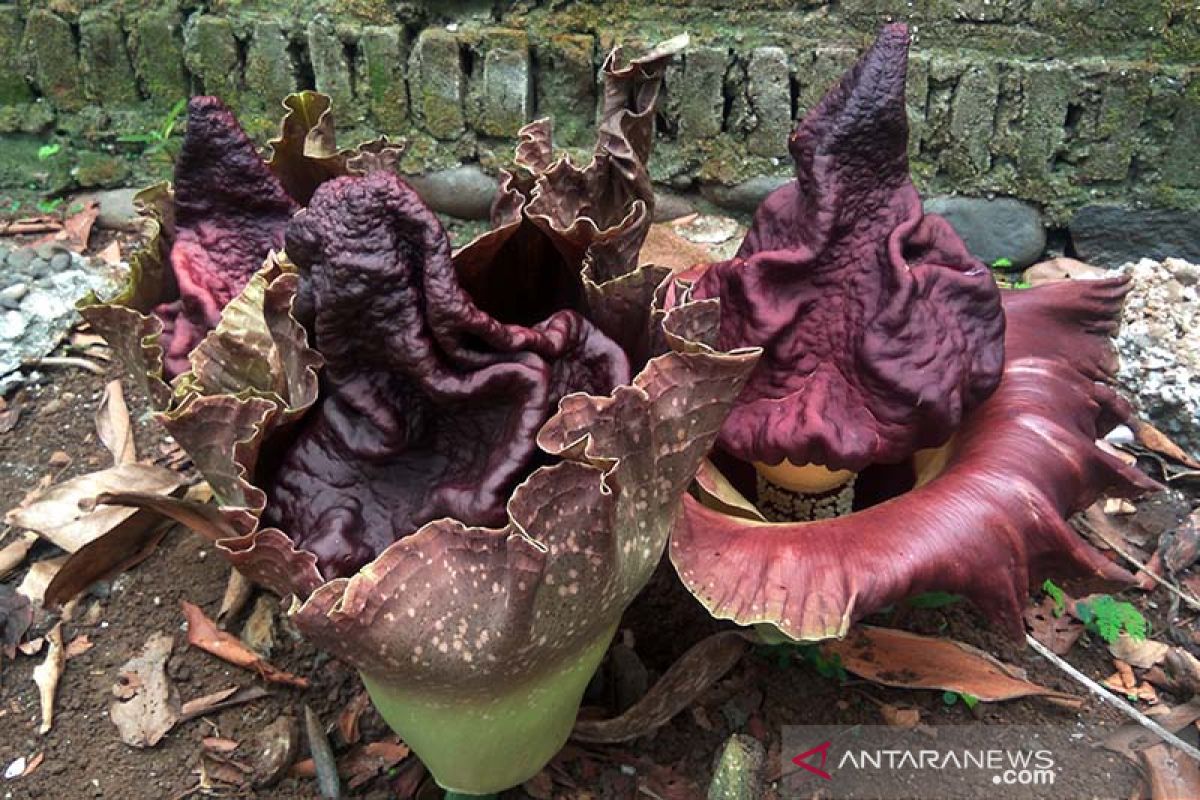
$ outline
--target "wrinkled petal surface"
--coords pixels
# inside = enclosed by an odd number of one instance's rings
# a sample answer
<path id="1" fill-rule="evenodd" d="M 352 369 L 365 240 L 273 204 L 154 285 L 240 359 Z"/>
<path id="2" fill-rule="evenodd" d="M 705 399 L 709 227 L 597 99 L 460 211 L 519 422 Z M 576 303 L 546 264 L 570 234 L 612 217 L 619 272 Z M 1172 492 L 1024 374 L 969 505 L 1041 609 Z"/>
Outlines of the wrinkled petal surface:
<path id="1" fill-rule="evenodd" d="M 536 455 L 535 434 L 563 396 L 575 390 L 604 394 L 630 377 L 624 352 L 576 312 L 560 311 L 532 328 L 499 323 L 477 308 L 456 281 L 445 231 L 414 191 L 393 175 L 379 173 L 363 178 L 340 178 L 323 184 L 288 230 L 287 251 L 302 271 L 301 295 L 311 299 L 314 343 L 326 362 L 326 386 L 319 404 L 285 453 L 270 485 L 267 518 L 292 534 L 298 545 L 316 554 L 326 576 L 347 575 L 376 556 L 388 545 L 430 520 L 448 516 L 469 524 L 502 524 L 505 501 Z"/>
<path id="2" fill-rule="evenodd" d="M 797 177 L 765 199 L 737 256 L 705 271 L 694 289 L 697 297 L 720 297 L 722 305 L 721 347 L 762 346 L 764 355 L 719 438 L 722 448 L 740 460 L 776 464 L 786 458 L 795 464 L 815 463 L 856 472 L 871 464 L 900 462 L 918 449 L 943 444 L 964 416 L 995 388 L 1002 367 L 1004 321 L 997 289 L 988 269 L 972 257 L 945 219 L 923 213 L 921 201 L 908 175 L 905 88 L 908 36 L 904 25 L 887 26 L 870 50 L 804 119 L 789 141 Z"/>
<path id="3" fill-rule="evenodd" d="M 172 376 L 188 370 L 187 355 L 218 322 L 222 308 L 244 287 L 271 249 L 282 247 L 284 227 L 298 207 L 261 158 L 231 112 L 215 97 L 195 97 L 189 102 L 187 130 L 176 164 L 174 181 L 175 227 L 169 257 L 178 297 L 157 307 L 154 312 L 163 322 L 162 342 L 167 373 Z"/>

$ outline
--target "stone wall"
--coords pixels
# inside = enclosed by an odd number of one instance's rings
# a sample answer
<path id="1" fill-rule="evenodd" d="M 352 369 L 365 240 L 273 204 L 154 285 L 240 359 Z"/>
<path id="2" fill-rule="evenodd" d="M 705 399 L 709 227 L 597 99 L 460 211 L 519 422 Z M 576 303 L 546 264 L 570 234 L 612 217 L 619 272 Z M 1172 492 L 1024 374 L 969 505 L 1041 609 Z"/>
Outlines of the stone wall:
<path id="1" fill-rule="evenodd" d="M 663 2 L 399 2 L 395 0 L 217 0 L 168 3 L 143 0 L 23 0 L 0 9 L 0 188 L 34 188 L 44 192 L 128 182 L 164 168 L 116 137 L 154 128 L 174 101 L 192 92 L 218 93 L 234 105 L 258 139 L 269 135 L 283 93 L 312 86 L 335 97 L 339 126 L 349 137 L 384 132 L 409 138 L 406 172 L 431 172 L 474 161 L 490 172 L 507 159 L 515 130 L 534 116 L 553 115 L 560 144 L 581 147 L 591 142 L 598 65 L 613 42 L 637 45 L 687 30 L 694 45 L 671 72 L 653 168 L 657 182 L 679 192 L 698 192 L 726 207 L 747 209 L 787 173 L 786 133 L 886 20 L 910 21 L 915 39 L 909 82 L 913 169 L 926 192 L 1012 196 L 1036 205 L 1049 225 L 1064 225 L 1083 207 L 1111 203 L 1131 211 L 1149 207 L 1175 221 L 1200 206 L 1200 12 L 1191 0 L 788 0 L 667 0 Z M 37 148 L 52 139 L 64 145 L 56 156 L 39 162 Z"/>

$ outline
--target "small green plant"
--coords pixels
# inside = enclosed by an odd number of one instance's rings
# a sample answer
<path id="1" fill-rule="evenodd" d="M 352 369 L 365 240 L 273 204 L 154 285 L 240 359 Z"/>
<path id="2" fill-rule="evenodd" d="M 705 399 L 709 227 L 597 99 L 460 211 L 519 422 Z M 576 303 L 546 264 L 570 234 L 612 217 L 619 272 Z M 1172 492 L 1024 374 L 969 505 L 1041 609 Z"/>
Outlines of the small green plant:
<path id="1" fill-rule="evenodd" d="M 39 161 L 45 161 L 56 155 L 61 149 L 61 145 L 57 143 L 42 145 L 37 152 L 37 157 Z"/>
<path id="2" fill-rule="evenodd" d="M 1148 623 L 1142 614 L 1130 603 L 1118 600 L 1108 595 L 1101 595 L 1088 602 L 1076 602 L 1076 614 L 1090 632 L 1097 634 L 1108 643 L 1115 643 L 1123 630 L 1132 639 L 1140 641 L 1146 638 L 1148 630 Z"/>
<path id="3" fill-rule="evenodd" d="M 961 701 L 969 709 L 973 709 L 980 703 L 979 698 L 969 693 L 961 693 L 947 690 L 943 693 L 942 697 L 943 703 L 947 706 L 952 706 Z"/>
<path id="4" fill-rule="evenodd" d="M 781 643 L 779 644 L 760 645 L 756 650 L 765 658 L 774 662 L 779 669 L 787 668 L 797 661 L 811 665 L 821 676 L 827 679 L 842 681 L 847 680 L 848 675 L 838 655 L 826 656 L 817 644 Z"/>
<path id="5" fill-rule="evenodd" d="M 1013 269 L 1014 265 L 1011 259 L 1003 257 L 994 260 L 990 265 L 992 270 L 997 273 L 995 276 L 997 283 L 1001 288 L 1016 289 L 1025 289 L 1030 288 L 1030 284 L 1019 277 L 1015 277 L 1007 273 Z"/>
<path id="6" fill-rule="evenodd" d="M 39 211 L 45 214 L 53 213 L 60 207 L 63 202 L 63 198 L 44 198 L 39 200 L 38 199 L 36 206 Z"/>
<path id="7" fill-rule="evenodd" d="M 1066 597 L 1065 592 L 1052 581 L 1047 578 L 1042 585 L 1043 591 L 1052 598 L 1055 604 L 1053 611 L 1054 617 L 1060 617 L 1063 613 L 1065 609 L 1065 603 Z"/>
<path id="8" fill-rule="evenodd" d="M 177 123 L 187 106 L 187 98 L 178 100 L 156 129 L 151 130 L 144 133 L 123 135 L 116 138 L 118 142 L 140 144 L 144 145 L 143 154 L 152 157 L 157 156 L 164 157 L 170 161 L 174 161 L 174 144 L 171 140 L 174 134 Z"/>
<path id="9" fill-rule="evenodd" d="M 993 269 L 1006 270 L 1013 268 L 1013 263 L 1010 258 L 1003 257 L 997 259 L 992 262 L 991 266 Z"/>
<path id="10" fill-rule="evenodd" d="M 17 200 L 12 200 L 9 204 L 7 208 L 8 212 L 14 214 L 18 212 L 21 207 L 21 201 Z"/>

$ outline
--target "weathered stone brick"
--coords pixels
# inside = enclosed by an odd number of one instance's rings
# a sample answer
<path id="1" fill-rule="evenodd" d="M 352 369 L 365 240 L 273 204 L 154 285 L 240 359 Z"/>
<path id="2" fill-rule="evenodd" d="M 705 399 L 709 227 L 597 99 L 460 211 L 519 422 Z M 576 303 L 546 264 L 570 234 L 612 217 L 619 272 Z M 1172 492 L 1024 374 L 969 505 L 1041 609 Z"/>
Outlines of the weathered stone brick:
<path id="1" fill-rule="evenodd" d="M 730 59 L 728 49 L 712 47 L 697 47 L 687 51 L 683 57 L 681 67 L 675 74 L 675 81 L 668 86 L 671 98 L 678 110 L 679 133 L 682 138 L 701 139 L 716 136 L 721 132 L 724 108 L 723 81 Z M 788 105 L 790 111 L 790 89 Z"/>
<path id="2" fill-rule="evenodd" d="M 1016 166 L 1022 177 L 1039 178 L 1049 174 L 1056 154 L 1063 145 L 1067 108 L 1074 93 L 1073 80 L 1069 70 L 1059 62 L 1021 65 L 1022 109 L 1017 129 Z"/>
<path id="3" fill-rule="evenodd" d="M 455 34 L 442 28 L 427 28 L 419 35 L 410 58 L 410 104 L 415 117 L 424 129 L 435 138 L 449 140 L 458 138 L 465 131 L 464 104 L 465 77 L 463 73 L 458 40 Z"/>
<path id="4" fill-rule="evenodd" d="M 81 109 L 87 103 L 80 79 L 75 41 L 69 24 L 59 16 L 42 9 L 34 9 L 29 12 L 26 22 L 24 38 L 25 48 L 29 55 L 34 77 L 40 91 L 60 110 L 72 111 Z"/>
<path id="5" fill-rule="evenodd" d="M 991 164 L 990 142 L 993 135 L 995 113 L 999 88 L 999 73 L 994 63 L 972 63 L 967 65 L 959 77 L 951 105 L 949 125 L 950 140 L 942 160 L 951 176 L 957 178 L 971 178 L 987 173 Z"/>
<path id="6" fill-rule="evenodd" d="M 350 66 L 347 60 L 345 46 L 331 22 L 323 17 L 317 17 L 308 24 L 306 31 L 307 44 L 316 89 L 331 97 L 333 108 L 339 119 L 346 120 L 361 116 L 361 109 L 357 108 L 353 99 Z"/>
<path id="7" fill-rule="evenodd" d="M 363 29 L 359 45 L 359 58 L 357 78 L 357 88 L 360 101 L 365 102 L 377 127 L 384 132 L 397 132 L 409 123 L 409 107 L 406 83 L 408 48 L 403 29 L 397 26 L 370 26 Z"/>
<path id="8" fill-rule="evenodd" d="M 530 77 L 531 63 L 527 37 L 522 31 L 493 29 L 484 32 L 479 43 L 476 58 L 477 68 L 470 91 L 471 122 L 474 129 L 483 135 L 511 138 L 532 115 L 533 97 Z"/>
<path id="9" fill-rule="evenodd" d="M 93 9 L 83 13 L 80 18 L 81 60 L 88 97 L 101 104 L 116 106 L 134 104 L 140 99 L 135 77 L 126 48 L 125 36 L 115 15 L 104 9 Z"/>
<path id="10" fill-rule="evenodd" d="M 585 111 L 595 108 L 597 102 L 596 83 L 596 71 L 594 59 L 595 41 L 591 35 L 560 34 L 552 36 L 536 45 L 535 56 L 538 65 L 537 100 L 537 115 L 553 118 L 555 142 L 567 146 L 584 146 L 591 143 L 593 135 L 593 117 Z"/>
<path id="11" fill-rule="evenodd" d="M 1183 188 L 1200 188 L 1200 157 L 1197 153 L 1197 145 L 1200 141 L 1200 73 L 1191 73 L 1189 84 L 1185 88 L 1172 120 L 1173 130 L 1166 156 L 1163 160 L 1162 171 L 1165 181 L 1170 185 Z"/>
<path id="12" fill-rule="evenodd" d="M 858 58 L 858 51 L 850 47 L 823 46 L 811 51 L 811 55 L 804 53 L 798 56 L 796 66 L 797 94 L 797 114 L 801 118 L 816 105 Z"/>
<path id="13" fill-rule="evenodd" d="M 916 159 L 920 152 L 925 122 L 927 101 L 929 89 L 929 60 L 924 54 L 910 53 L 906 86 L 906 108 L 909 127 L 909 144 L 908 151 L 910 159 Z"/>
<path id="14" fill-rule="evenodd" d="M 189 70 L 199 79 L 200 88 L 204 93 L 218 96 L 231 105 L 237 106 L 240 101 L 240 75 L 241 69 L 238 46 L 229 19 L 205 14 L 194 18 L 185 30 L 185 60 Z"/>
<path id="15" fill-rule="evenodd" d="M 21 45 L 22 33 L 22 19 L 16 6 L 2 6 L 0 10 L 0 105 L 6 105 L 27 102 L 34 97 L 25 77 L 25 67 Z"/>
<path id="16" fill-rule="evenodd" d="M 189 79 L 184 67 L 183 48 L 179 33 L 177 15 L 169 10 L 140 13 L 135 17 L 130 40 L 135 68 L 143 90 L 151 99 L 161 105 L 170 105 L 189 95 Z"/>
<path id="17" fill-rule="evenodd" d="M 248 92 L 247 102 L 253 104 L 256 109 L 275 110 L 286 96 L 297 89 L 297 80 L 289 49 L 289 40 L 287 34 L 277 22 L 262 19 L 254 24 L 247 52 L 244 72 L 245 82 Z"/>
<path id="18" fill-rule="evenodd" d="M 747 150 L 754 155 L 784 157 L 787 153 L 787 140 L 791 127 L 791 80 L 787 54 L 781 47 L 763 47 L 753 50 L 747 63 L 747 98 L 754 122 L 747 135 Z"/>
<path id="19" fill-rule="evenodd" d="M 1108 71 L 1100 77 L 1101 99 L 1090 135 L 1091 142 L 1086 156 L 1078 172 L 1078 176 L 1088 181 L 1120 181 L 1127 177 L 1136 142 L 1135 133 L 1142 122 L 1146 103 L 1149 96 L 1149 75 L 1144 71 L 1123 67 Z"/>

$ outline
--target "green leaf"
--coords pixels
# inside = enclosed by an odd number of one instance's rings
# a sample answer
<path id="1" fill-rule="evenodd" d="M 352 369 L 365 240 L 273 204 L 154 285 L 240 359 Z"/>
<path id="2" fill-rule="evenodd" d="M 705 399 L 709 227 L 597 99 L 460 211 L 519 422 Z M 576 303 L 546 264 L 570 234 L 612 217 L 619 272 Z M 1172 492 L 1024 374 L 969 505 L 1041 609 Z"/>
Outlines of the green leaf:
<path id="1" fill-rule="evenodd" d="M 916 595 L 910 598 L 906 601 L 912 608 L 933 609 L 954 605 L 963 599 L 960 595 L 939 591 L 935 591 Z"/>
<path id="2" fill-rule="evenodd" d="M 162 126 L 159 138 L 164 141 L 170 138 L 174 131 L 175 126 L 180 116 L 186 108 L 187 104 L 187 98 L 180 98 L 175 104 L 167 115 Z"/>
<path id="3" fill-rule="evenodd" d="M 150 134 L 129 134 L 116 137 L 118 142 L 127 143 L 134 143 L 149 144 L 158 140 L 157 132 Z"/>
<path id="4" fill-rule="evenodd" d="M 1055 616 L 1061 616 L 1065 608 L 1065 592 L 1051 580 L 1048 579 L 1043 582 L 1042 590 L 1053 599 L 1055 604 L 1054 613 Z"/>
<path id="5" fill-rule="evenodd" d="M 61 145 L 57 143 L 52 144 L 47 144 L 38 148 L 37 155 L 39 161 L 45 161 L 57 154 L 61 149 Z"/>
<path id="6" fill-rule="evenodd" d="M 947 690 L 942 693 L 942 702 L 947 706 L 954 706 L 958 701 L 960 695 L 956 692 Z"/>
<path id="7" fill-rule="evenodd" d="M 39 211 L 43 213 L 50 213 L 56 210 L 63 202 L 63 198 L 46 198 L 38 201 L 36 205 Z"/>
<path id="8" fill-rule="evenodd" d="M 992 262 L 991 267 L 994 269 L 1011 269 L 1013 265 L 1011 259 L 1005 257 L 1001 257 Z"/>
<path id="9" fill-rule="evenodd" d="M 1107 642 L 1115 643 L 1123 630 L 1134 640 L 1145 640 L 1148 630 L 1148 623 L 1139 611 L 1130 603 L 1118 600 L 1108 595 L 1103 595 L 1096 598 L 1091 604 L 1079 603 L 1076 610 L 1077 615 L 1085 624 L 1088 630 L 1097 634 Z"/>
<path id="10" fill-rule="evenodd" d="M 976 705 L 980 702 L 977 697 L 969 693 L 960 693 L 960 697 L 966 706 L 970 709 L 974 709 Z"/>

